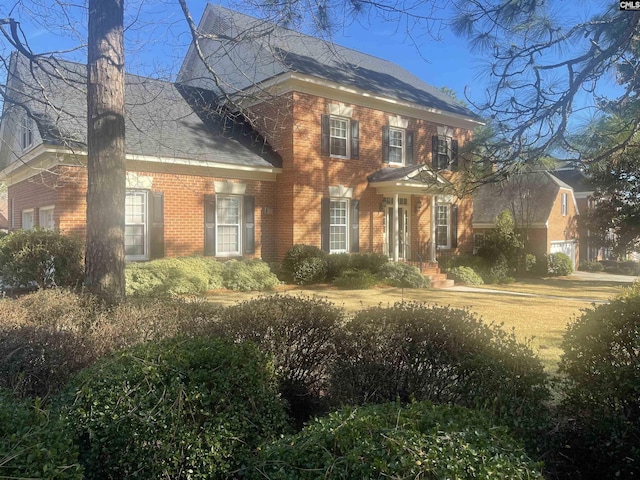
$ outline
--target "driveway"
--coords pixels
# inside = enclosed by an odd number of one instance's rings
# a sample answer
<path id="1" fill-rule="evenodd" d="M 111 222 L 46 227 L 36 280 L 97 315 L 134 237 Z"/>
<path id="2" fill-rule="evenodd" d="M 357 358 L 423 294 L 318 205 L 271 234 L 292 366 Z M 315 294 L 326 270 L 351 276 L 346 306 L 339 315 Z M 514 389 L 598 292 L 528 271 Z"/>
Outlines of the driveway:
<path id="1" fill-rule="evenodd" d="M 577 271 L 572 273 L 571 277 L 574 277 L 575 279 L 587 281 L 606 281 L 611 282 L 632 283 L 640 278 L 638 276 L 620 275 L 607 273 L 603 272 L 589 272 Z"/>

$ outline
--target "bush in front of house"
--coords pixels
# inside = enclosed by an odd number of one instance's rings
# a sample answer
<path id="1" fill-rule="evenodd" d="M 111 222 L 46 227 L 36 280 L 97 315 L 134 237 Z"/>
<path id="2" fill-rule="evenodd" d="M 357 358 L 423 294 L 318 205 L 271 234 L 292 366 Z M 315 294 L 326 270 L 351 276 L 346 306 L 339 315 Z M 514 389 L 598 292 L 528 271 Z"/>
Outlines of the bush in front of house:
<path id="1" fill-rule="evenodd" d="M 374 274 L 367 270 L 360 270 L 348 269 L 341 272 L 333 281 L 334 285 L 341 289 L 350 290 L 368 289 L 374 286 L 378 281 L 377 277 Z"/>
<path id="2" fill-rule="evenodd" d="M 80 459 L 86 479 L 124 478 L 139 479 L 164 478 L 225 479 L 247 462 L 255 449 L 264 441 L 271 440 L 287 430 L 286 416 L 283 403 L 277 395 L 274 375 L 266 358 L 251 344 L 236 344 L 213 337 L 194 339 L 173 339 L 157 343 L 149 343 L 117 353 L 80 373 L 58 399 L 61 411 L 74 428 L 75 440 L 80 449 Z"/>
<path id="3" fill-rule="evenodd" d="M 351 264 L 352 255 L 348 253 L 341 253 L 337 254 L 331 254 L 327 256 L 327 274 L 326 276 L 327 280 L 332 281 L 337 277 L 341 275 L 344 271 L 352 269 Z"/>
<path id="4" fill-rule="evenodd" d="M 273 295 L 260 297 L 237 304 L 227 308 L 222 315 L 221 325 L 222 333 L 237 342 L 250 341 L 257 345 L 259 349 L 272 358 L 280 385 L 280 391 L 289 404 L 294 418 L 301 422 L 324 409 L 322 395 L 327 389 L 328 372 L 335 359 L 335 343 L 345 316 L 343 310 L 325 300 L 314 297 Z"/>
<path id="5" fill-rule="evenodd" d="M 298 244 L 290 248 L 285 255 L 282 265 L 283 270 L 285 271 L 289 280 L 298 285 L 305 285 L 323 282 L 326 278 L 327 274 L 328 264 L 327 260 L 328 254 L 316 247 L 310 245 Z"/>
<path id="6" fill-rule="evenodd" d="M 24 288 L 35 284 L 39 288 L 48 288 L 53 286 L 76 287 L 82 282 L 84 270 L 83 259 L 83 244 L 79 239 L 53 231 L 36 228 L 32 230 L 18 230 L 0 238 L 0 276 L 4 284 L 16 288 Z"/>
<path id="7" fill-rule="evenodd" d="M 387 255 L 370 252 L 363 252 L 361 253 L 352 253 L 350 267 L 357 270 L 366 270 L 376 275 L 386 264 L 390 263 Z"/>
<path id="8" fill-rule="evenodd" d="M 543 426 L 546 410 L 543 403 L 549 398 L 546 375 L 540 361 L 528 346 L 517 341 L 513 333 L 508 334 L 498 325 L 484 323 L 480 318 L 467 310 L 433 306 L 409 302 L 396 304 L 390 307 L 375 307 L 359 311 L 345 327 L 345 334 L 338 346 L 338 358 L 332 374 L 331 394 L 335 402 L 347 405 L 396 401 L 408 402 L 413 400 L 452 404 L 475 408 L 488 409 L 504 422 L 528 434 Z"/>
<path id="9" fill-rule="evenodd" d="M 594 261 L 582 261 L 579 265 L 579 270 L 581 271 L 592 272 L 601 272 L 604 270 L 604 266 L 600 262 Z"/>
<path id="10" fill-rule="evenodd" d="M 267 478 L 272 480 L 333 478 L 350 479 L 371 479 L 394 478 L 400 479 L 475 478 L 508 479 L 542 479 L 541 466 L 530 459 L 519 442 L 513 439 L 505 428 L 492 425 L 490 420 L 480 412 L 453 406 L 439 406 L 424 402 L 404 406 L 394 403 L 361 407 L 346 407 L 325 417 L 314 420 L 299 433 L 285 437 L 261 449 L 256 461 L 246 473 L 246 478 L 257 480 Z"/>
<path id="11" fill-rule="evenodd" d="M 563 380 L 561 384 L 562 401 L 561 409 L 571 420 L 562 433 L 562 459 L 568 459 L 567 471 L 576 470 L 583 473 L 586 478 L 633 478 L 640 469 L 640 359 L 640 283 L 627 288 L 617 297 L 607 303 L 584 310 L 582 315 L 569 324 L 562 343 L 563 352 L 559 367 Z"/>
<path id="12" fill-rule="evenodd" d="M 470 285 L 480 285 L 484 284 L 482 277 L 472 269 L 473 268 L 462 266 L 450 268 L 447 272 L 447 277 L 453 279 L 457 284 Z"/>
<path id="13" fill-rule="evenodd" d="M 37 399 L 18 400 L 10 390 L 0 388 L 0 477 L 7 479 L 34 478 L 43 478 L 57 480 L 79 480 L 83 479 L 82 470 L 78 462 L 78 448 L 73 444 L 71 431 L 56 413 L 51 411 Z"/>
<path id="14" fill-rule="evenodd" d="M 548 273 L 551 276 L 565 276 L 570 275 L 573 271 L 573 267 L 571 259 L 568 255 L 559 252 L 548 255 L 547 259 Z"/>
<path id="15" fill-rule="evenodd" d="M 250 260 L 230 260 L 224 263 L 222 274 L 222 278 L 224 287 L 230 290 L 239 291 L 260 291 L 271 290 L 280 283 L 276 275 L 272 273 L 268 264 L 259 259 L 252 259 Z"/>
<path id="16" fill-rule="evenodd" d="M 388 285 L 400 288 L 424 288 L 429 286 L 429 279 L 423 275 L 417 267 L 400 262 L 389 262 L 382 265 L 377 274 L 379 280 Z"/>

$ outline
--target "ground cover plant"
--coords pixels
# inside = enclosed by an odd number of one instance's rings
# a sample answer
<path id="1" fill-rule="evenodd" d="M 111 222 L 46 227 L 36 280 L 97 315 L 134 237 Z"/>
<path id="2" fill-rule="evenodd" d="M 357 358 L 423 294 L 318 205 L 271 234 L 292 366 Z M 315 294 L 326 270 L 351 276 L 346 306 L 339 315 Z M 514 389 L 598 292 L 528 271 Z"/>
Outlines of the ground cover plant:
<path id="1" fill-rule="evenodd" d="M 58 399 L 62 413 L 69 421 L 79 448 L 79 457 L 86 479 L 158 478 L 226 479 L 245 463 L 263 441 L 275 438 L 287 429 L 284 405 L 277 395 L 274 375 L 266 358 L 248 343 L 236 344 L 216 338 L 203 337 L 196 339 L 173 339 L 157 343 L 148 343 L 122 351 L 84 370 L 70 384 Z"/>
<path id="2" fill-rule="evenodd" d="M 286 437 L 262 448 L 254 465 L 246 474 L 247 478 L 256 480 L 267 478 L 272 480 L 338 478 L 344 479 L 435 478 L 542 479 L 541 466 L 530 459 L 518 441 L 511 437 L 506 428 L 497 427 L 482 413 L 457 407 L 441 406 L 421 402 L 405 406 L 395 403 L 362 407 L 347 407 L 312 422 L 297 434 Z"/>

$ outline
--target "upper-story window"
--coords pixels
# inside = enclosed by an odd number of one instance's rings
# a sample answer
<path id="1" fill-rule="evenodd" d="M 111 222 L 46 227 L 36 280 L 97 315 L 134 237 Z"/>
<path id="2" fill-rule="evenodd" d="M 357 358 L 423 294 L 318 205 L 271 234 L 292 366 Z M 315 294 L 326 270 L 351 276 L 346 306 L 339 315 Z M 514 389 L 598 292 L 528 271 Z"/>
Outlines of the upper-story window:
<path id="1" fill-rule="evenodd" d="M 433 167 L 437 170 L 447 170 L 456 171 L 458 168 L 458 141 L 448 136 L 440 135 L 436 135 L 432 137 L 432 157 Z"/>
<path id="2" fill-rule="evenodd" d="M 413 132 L 403 128 L 389 127 L 385 126 L 382 133 L 383 153 L 383 162 L 403 166 L 413 164 Z"/>
<path id="3" fill-rule="evenodd" d="M 23 151 L 27 149 L 33 145 L 33 125 L 32 120 L 29 116 L 24 116 L 21 121 L 20 138 L 20 145 Z"/>
<path id="4" fill-rule="evenodd" d="M 322 155 L 337 158 L 359 158 L 359 122 L 350 118 L 331 115 L 323 115 L 321 128 L 322 132 L 321 145 Z"/>

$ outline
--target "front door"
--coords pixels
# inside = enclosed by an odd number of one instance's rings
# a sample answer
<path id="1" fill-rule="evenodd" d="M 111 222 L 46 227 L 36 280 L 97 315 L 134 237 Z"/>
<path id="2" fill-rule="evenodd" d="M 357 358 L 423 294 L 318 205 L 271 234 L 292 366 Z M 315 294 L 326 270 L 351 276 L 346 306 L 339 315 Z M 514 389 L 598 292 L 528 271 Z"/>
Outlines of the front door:
<path id="1" fill-rule="evenodd" d="M 399 215 L 398 233 L 397 238 L 394 234 L 395 219 L 393 206 L 388 206 L 385 215 L 385 239 L 386 253 L 390 258 L 394 257 L 396 241 L 398 245 L 399 260 L 407 260 L 409 257 L 409 212 L 406 198 L 401 198 L 399 201 L 398 211 Z"/>

